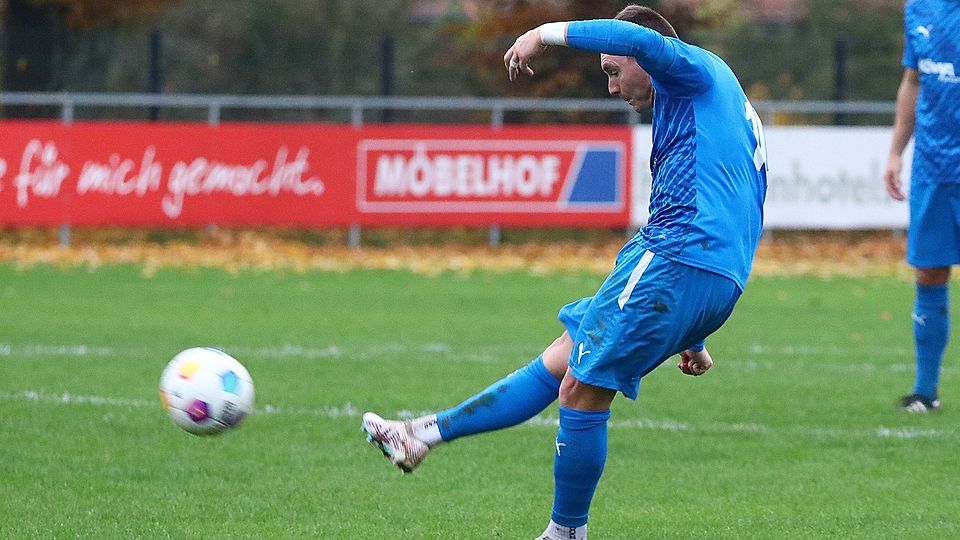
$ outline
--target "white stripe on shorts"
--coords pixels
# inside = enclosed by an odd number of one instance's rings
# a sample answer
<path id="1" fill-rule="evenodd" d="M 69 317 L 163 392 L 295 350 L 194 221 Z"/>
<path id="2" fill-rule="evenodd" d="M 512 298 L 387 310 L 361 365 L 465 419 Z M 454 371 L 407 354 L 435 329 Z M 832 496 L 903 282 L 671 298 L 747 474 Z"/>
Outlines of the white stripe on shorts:
<path id="1" fill-rule="evenodd" d="M 621 311 L 629 299 L 636 285 L 651 262 L 654 256 L 654 252 L 648 250 L 644 252 L 637 265 L 632 272 L 623 291 L 619 296 L 618 303 Z"/>

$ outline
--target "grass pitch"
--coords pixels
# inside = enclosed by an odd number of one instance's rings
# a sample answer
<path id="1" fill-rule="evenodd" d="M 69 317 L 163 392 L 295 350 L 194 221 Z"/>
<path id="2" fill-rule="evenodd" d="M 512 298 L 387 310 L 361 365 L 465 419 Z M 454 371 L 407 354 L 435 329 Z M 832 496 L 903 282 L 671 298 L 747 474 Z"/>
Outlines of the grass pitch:
<path id="1" fill-rule="evenodd" d="M 471 273 L 426 277 L 402 271 L 288 272 L 162 270 L 147 278 L 136 266 L 106 266 L 93 270 L 39 266 L 22 271 L 5 264 L 0 275 L 0 538 L 302 538 L 527 539 L 539 533 L 550 516 L 556 404 L 522 427 L 460 440 L 435 450 L 417 473 L 402 477 L 362 440 L 358 416 L 368 408 L 387 416 L 412 415 L 452 405 L 535 357 L 563 329 L 553 316 L 564 302 L 593 292 L 602 278 L 583 274 Z M 592 539 L 676 538 L 960 538 L 960 385 L 956 344 L 949 347 L 941 388 L 943 411 L 916 417 L 895 410 L 895 401 L 912 384 L 911 284 L 896 278 L 833 279 L 753 278 L 732 319 L 707 343 L 718 364 L 705 378 L 683 377 L 670 361 L 645 379 L 638 402 L 618 398 L 614 404 L 608 462 L 592 510 Z M 160 371 L 175 352 L 193 345 L 216 345 L 245 362 L 255 382 L 258 410 L 237 430 L 215 438 L 198 438 L 179 430 L 168 420 L 156 394 Z"/>

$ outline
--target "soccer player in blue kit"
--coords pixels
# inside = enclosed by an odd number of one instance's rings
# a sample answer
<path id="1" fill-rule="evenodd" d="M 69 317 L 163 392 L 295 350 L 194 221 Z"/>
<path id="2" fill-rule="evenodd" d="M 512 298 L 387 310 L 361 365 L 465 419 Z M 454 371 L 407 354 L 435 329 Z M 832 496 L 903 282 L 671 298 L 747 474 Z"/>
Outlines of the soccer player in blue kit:
<path id="1" fill-rule="evenodd" d="M 922 413 L 940 408 L 938 388 L 942 360 L 949 336 L 948 284 L 952 265 L 960 263 L 960 3 L 956 0 L 910 0 L 905 7 L 905 47 L 903 55 L 904 72 L 897 94 L 893 139 L 884 174 L 886 188 L 891 197 L 902 202 L 906 197 L 901 189 L 902 154 L 912 135 L 915 139 L 909 195 L 910 222 L 908 227 L 907 260 L 915 269 L 916 292 L 913 315 L 916 373 L 912 392 L 901 399 L 900 407 L 906 411 Z"/>
<path id="2" fill-rule="evenodd" d="M 766 185 L 766 158 L 761 123 L 730 68 L 714 54 L 679 40 L 673 26 L 654 10 L 631 4 L 613 19 L 549 23 L 521 35 L 503 57 L 510 79 L 534 74 L 529 61 L 552 46 L 566 46 L 599 53 L 609 92 L 624 99 L 637 111 L 653 106 L 652 187 L 649 222 L 619 251 L 614 268 L 594 296 L 575 301 L 561 308 L 558 318 L 567 329 L 537 359 L 451 409 L 405 422 L 384 419 L 370 411 L 363 416 L 363 430 L 388 459 L 406 473 L 418 466 L 431 448 L 457 438 L 516 425 L 538 414 L 559 397 L 559 429 L 554 446 L 555 493 L 551 521 L 539 539 L 586 539 L 589 507 L 605 464 L 610 406 L 617 392 L 636 400 L 641 378 L 674 354 L 680 354 L 679 369 L 687 375 L 703 375 L 714 363 L 703 342 L 727 320 L 746 283 L 761 232 Z"/>

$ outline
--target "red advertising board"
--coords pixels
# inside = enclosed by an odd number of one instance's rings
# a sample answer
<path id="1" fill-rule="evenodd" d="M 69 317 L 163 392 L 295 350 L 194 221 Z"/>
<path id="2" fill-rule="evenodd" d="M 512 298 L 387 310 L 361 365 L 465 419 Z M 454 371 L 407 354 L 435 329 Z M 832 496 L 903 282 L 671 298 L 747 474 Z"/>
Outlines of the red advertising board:
<path id="1" fill-rule="evenodd" d="M 306 226 L 387 225 L 626 226 L 629 222 L 630 129 L 626 127 L 509 127 L 392 125 L 356 128 L 344 125 L 308 124 L 232 124 L 216 126 L 175 123 L 73 123 L 8 121 L 0 123 L 0 225 L 293 225 Z"/>

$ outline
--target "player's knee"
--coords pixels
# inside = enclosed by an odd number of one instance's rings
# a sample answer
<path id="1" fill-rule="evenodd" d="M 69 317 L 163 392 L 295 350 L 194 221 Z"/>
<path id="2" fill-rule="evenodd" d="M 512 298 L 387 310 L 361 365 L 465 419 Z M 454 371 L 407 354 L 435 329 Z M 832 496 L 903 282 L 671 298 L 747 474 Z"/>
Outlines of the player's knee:
<path id="1" fill-rule="evenodd" d="M 951 267 L 930 268 L 916 268 L 916 284 L 927 286 L 944 285 L 949 281 Z"/>
<path id="2" fill-rule="evenodd" d="M 566 372 L 569 359 L 573 346 L 573 342 L 568 333 L 565 332 L 543 351 L 543 358 L 544 364 L 548 371 L 557 379 L 562 379 Z"/>
<path id="3" fill-rule="evenodd" d="M 608 409 L 616 394 L 614 390 L 591 385 L 577 380 L 568 372 L 562 381 L 559 392 L 559 403 L 561 407 L 587 411 Z"/>

